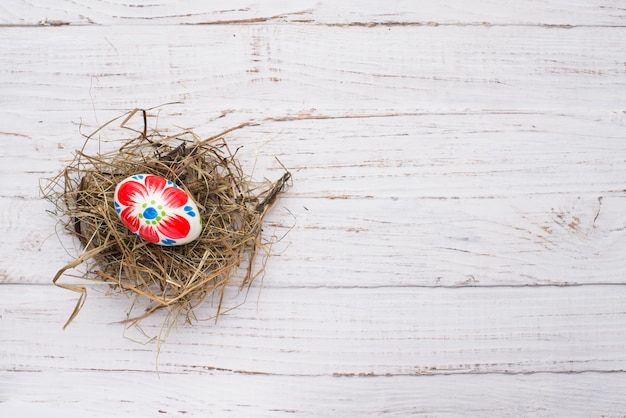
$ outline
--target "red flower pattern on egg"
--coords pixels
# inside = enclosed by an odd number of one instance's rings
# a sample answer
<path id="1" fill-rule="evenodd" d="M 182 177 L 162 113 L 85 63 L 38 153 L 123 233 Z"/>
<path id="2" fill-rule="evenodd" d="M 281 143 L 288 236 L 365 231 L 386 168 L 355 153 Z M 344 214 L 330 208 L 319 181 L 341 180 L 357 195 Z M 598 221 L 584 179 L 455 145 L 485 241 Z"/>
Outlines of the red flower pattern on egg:
<path id="1" fill-rule="evenodd" d="M 124 225 L 132 232 L 137 234 L 142 238 L 153 243 L 173 244 L 176 240 L 184 238 L 189 234 L 191 226 L 187 219 L 174 211 L 186 205 L 189 199 L 188 195 L 173 183 L 161 177 L 153 175 L 138 175 L 132 177 L 129 181 L 123 182 L 116 191 L 116 208 Z M 166 238 L 161 240 L 159 233 Z"/>

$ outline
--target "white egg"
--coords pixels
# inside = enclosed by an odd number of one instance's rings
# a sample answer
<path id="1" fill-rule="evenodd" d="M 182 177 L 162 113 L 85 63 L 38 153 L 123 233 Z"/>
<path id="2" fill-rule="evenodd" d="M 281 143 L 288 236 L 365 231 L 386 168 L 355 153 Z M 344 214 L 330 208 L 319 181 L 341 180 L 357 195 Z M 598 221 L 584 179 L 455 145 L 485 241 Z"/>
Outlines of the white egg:
<path id="1" fill-rule="evenodd" d="M 188 194 L 171 181 L 159 176 L 148 174 L 137 174 L 123 180 L 117 185 L 114 195 L 114 203 L 116 211 L 124 225 L 131 231 L 147 241 L 164 246 L 170 246 L 186 244 L 194 240 L 200 236 L 202 229 L 202 221 L 196 204 Z"/>

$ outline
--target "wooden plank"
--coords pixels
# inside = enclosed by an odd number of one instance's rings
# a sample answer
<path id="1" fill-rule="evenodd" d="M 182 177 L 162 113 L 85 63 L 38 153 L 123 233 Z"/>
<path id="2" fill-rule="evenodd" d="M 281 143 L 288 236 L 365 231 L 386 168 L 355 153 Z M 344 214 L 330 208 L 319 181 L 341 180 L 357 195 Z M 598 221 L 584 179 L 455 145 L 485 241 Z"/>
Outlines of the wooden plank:
<path id="1" fill-rule="evenodd" d="M 229 288 L 225 298 L 225 313 L 215 325 L 209 318 L 216 312 L 209 302 L 196 312 L 200 322 L 194 327 L 182 326 L 169 334 L 157 358 L 153 346 L 137 342 L 159 334 L 165 318 L 161 313 L 142 322 L 143 335 L 133 329 L 123 338 L 124 325 L 111 323 L 123 319 L 132 302 L 126 297 L 111 297 L 92 289 L 83 311 L 64 333 L 62 326 L 77 298 L 73 293 L 49 286 L 0 285 L 5 302 L 0 323 L 3 340 L 0 370 L 25 372 L 110 370 L 143 373 L 158 370 L 167 374 L 201 373 L 214 368 L 230 370 L 237 373 L 306 376 L 404 375 L 408 376 L 500 373 L 504 374 L 549 373 L 624 372 L 626 341 L 618 337 L 626 332 L 626 287 L 622 286 L 425 288 L 408 286 L 368 288 L 349 286 L 345 288 L 309 287 L 306 282 L 308 275 L 304 271 L 301 277 L 303 287 L 259 289 L 258 284 L 247 295 L 238 295 L 235 287 Z"/>
<path id="2" fill-rule="evenodd" d="M 215 416 L 229 417 L 234 416 L 276 417 L 289 416 L 318 417 L 325 416 L 454 416 L 545 417 L 564 416 L 585 418 L 591 416 L 622 417 L 626 409 L 624 405 L 625 381 L 620 374 L 594 373 L 575 374 L 487 375 L 410 376 L 360 377 L 350 378 L 325 376 L 298 378 L 291 376 L 237 374 L 228 371 L 206 370 L 187 374 L 167 374 L 118 372 L 46 371 L 31 373 L 0 372 L 1 390 L 5 401 L 0 403 L 0 413 L 4 416 L 36 416 L 59 415 L 70 418 L 89 416 L 105 416 L 113 411 L 127 416 L 151 418 L 157 416 L 192 417 Z M 44 387 L 40 382 L 56 382 Z"/>
<path id="3" fill-rule="evenodd" d="M 626 123 L 626 114 L 606 113 L 586 117 L 577 113 L 570 114 L 485 111 L 447 112 L 436 113 L 417 111 L 410 114 L 335 116 L 294 116 L 284 121 L 258 120 L 259 124 L 229 134 L 226 138 L 233 148 L 242 147 L 237 154 L 248 170 L 262 176 L 279 176 L 282 169 L 273 157 L 277 156 L 299 177 L 292 190 L 292 196 L 336 199 L 357 198 L 416 198 L 438 200 L 467 198 L 482 199 L 569 194 L 596 198 L 604 194 L 620 195 L 623 190 L 623 168 L 620 163 L 626 155 L 621 136 Z M 2 176 L 18 176 L 17 180 L 4 186 L 1 196 L 31 199 L 39 196 L 40 178 L 54 176 L 72 160 L 75 151 L 86 145 L 82 133 L 97 129 L 93 117 L 88 128 L 78 128 L 72 121 L 73 112 L 64 112 L 53 119 L 37 123 L 37 114 L 14 121 L 7 117 L 3 140 L 19 146 L 6 147 L 0 155 Z M 90 142 L 86 152 L 96 153 L 115 150 L 122 142 L 137 136 L 134 132 L 118 129 L 106 130 L 101 137 Z M 201 137 L 212 136 L 245 120 L 246 115 L 238 115 L 226 120 L 198 122 L 198 127 L 189 127 Z M 180 121 L 187 122 L 189 115 L 180 116 L 170 109 L 170 113 L 151 119 L 151 126 L 172 133 L 181 131 Z M 113 117 L 123 112 L 102 112 Z M 347 185 L 351 187 L 351 194 L 346 194 Z"/>
<path id="4" fill-rule="evenodd" d="M 346 200 L 284 197 L 267 220 L 265 238 L 285 237 L 272 247 L 273 255 L 266 268 L 267 286 L 288 287 L 294 285 L 339 287 L 344 286 L 374 287 L 386 285 L 437 286 L 466 286 L 622 283 L 624 266 L 620 243 L 624 238 L 624 198 L 604 198 L 600 215 L 594 226 L 593 220 L 598 208 L 598 200 L 589 198 L 552 198 L 476 200 L 460 198 L 452 208 L 449 201 L 411 199 L 391 200 L 363 200 L 360 211 L 354 209 L 354 203 Z M 21 201 L 19 207 L 14 200 L 0 199 L 7 238 L 0 248 L 15 255 L 0 262 L 0 281 L 7 283 L 49 283 L 56 271 L 80 253 L 80 246 L 64 235 L 62 227 L 43 214 L 47 207 L 43 202 Z M 393 219 L 393 214 L 413 211 L 412 215 L 401 220 Z M 304 264 L 309 276 L 302 284 L 301 268 Z M 345 251 L 328 253 L 328 243 Z M 29 227 L 19 226 L 31 218 Z M 40 258 L 32 254 L 46 254 Z"/>
<path id="5" fill-rule="evenodd" d="M 419 111 L 456 112 L 491 110 L 532 112 L 526 117 L 529 121 L 538 113 L 597 115 L 621 114 L 625 87 L 624 60 L 619 58 L 626 47 L 626 28 L 619 27 L 602 29 L 583 27 L 566 30 L 531 27 L 399 27 L 395 28 L 337 27 L 259 24 L 239 26 L 177 26 L 175 38 L 150 26 L 124 26 L 114 32 L 106 27 L 0 28 L 3 39 L 3 65 L 0 69 L 0 87 L 4 93 L 3 107 L 17 118 L 27 112 L 45 111 L 38 120 L 53 110 L 70 110 L 76 112 L 72 120 L 93 120 L 94 109 L 99 119 L 103 110 L 121 111 L 138 107 L 150 107 L 173 101 L 187 102 L 178 112 L 201 115 L 190 120 L 195 125 L 202 122 L 205 112 L 210 120 L 217 113 L 235 111 L 250 118 L 259 116 L 393 114 Z"/>
<path id="6" fill-rule="evenodd" d="M 339 3 L 330 1 L 266 2 L 260 4 L 248 0 L 199 2 L 190 1 L 168 2 L 132 2 L 124 1 L 106 2 L 99 0 L 59 0 L 53 1 L 35 0 L 27 3 L 17 0 L 7 0 L 0 10 L 0 25 L 45 25 L 140 24 L 166 25 L 177 24 L 214 24 L 234 22 L 249 23 L 267 22 L 271 23 L 349 25 L 369 26 L 374 25 L 485 25 L 545 25 L 567 27 L 574 25 L 589 25 L 608 26 L 623 25 L 623 4 L 617 0 L 605 0 L 600 2 L 551 0 L 539 2 L 529 1 L 511 3 L 492 0 L 477 2 L 469 2 L 461 0 L 449 0 L 445 2 L 431 2 L 397 1 L 392 4 L 381 0 L 369 1 L 366 7 L 356 0 L 345 0 Z"/>

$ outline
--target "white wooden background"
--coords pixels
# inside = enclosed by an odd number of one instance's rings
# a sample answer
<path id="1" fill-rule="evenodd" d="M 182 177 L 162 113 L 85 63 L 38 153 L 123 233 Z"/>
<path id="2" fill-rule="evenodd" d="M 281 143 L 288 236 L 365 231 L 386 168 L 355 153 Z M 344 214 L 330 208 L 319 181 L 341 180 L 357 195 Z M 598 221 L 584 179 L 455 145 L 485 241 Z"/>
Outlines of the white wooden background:
<path id="1" fill-rule="evenodd" d="M 343 416 L 535 416 L 626 417 L 626 4 L 623 0 L 423 1 L 294 1 L 4 0 L 0 6 L 0 228 L 0 417 L 66 416 L 70 417 Z M 280 176 L 275 155 L 293 172 L 293 184 L 267 217 L 266 234 L 282 236 L 262 278 L 244 295 L 229 287 L 227 305 L 234 308 L 215 323 L 209 320 L 172 330 L 157 359 L 154 341 L 164 317 L 157 315 L 142 323 L 146 336 L 120 325 L 130 301 L 124 296 L 106 296 L 106 285 L 90 285 L 86 307 L 66 331 L 61 330 L 77 295 L 50 285 L 53 274 L 81 250 L 62 231 L 39 194 L 39 181 L 62 170 L 89 131 L 134 107 L 149 107 L 175 101 L 149 121 L 163 129 L 182 125 L 205 137 L 244 121 L 262 121 L 226 137 L 257 178 Z M 113 128 L 100 146 L 114 146 L 129 133 Z M 209 319 L 214 309 L 207 303 L 198 314 Z"/>

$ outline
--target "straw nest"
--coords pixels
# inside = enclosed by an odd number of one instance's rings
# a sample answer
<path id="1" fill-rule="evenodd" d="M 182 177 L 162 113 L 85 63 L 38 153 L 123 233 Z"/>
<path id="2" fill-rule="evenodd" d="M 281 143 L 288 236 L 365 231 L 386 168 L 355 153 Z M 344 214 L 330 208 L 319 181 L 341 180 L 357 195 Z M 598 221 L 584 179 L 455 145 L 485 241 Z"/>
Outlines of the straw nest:
<path id="1" fill-rule="evenodd" d="M 70 234 L 78 238 L 84 249 L 81 255 L 58 271 L 53 281 L 57 286 L 80 293 L 79 301 L 64 327 L 75 318 L 85 301 L 86 287 L 57 282 L 68 271 L 82 264 L 89 266 L 83 277 L 109 283 L 113 289 L 122 291 L 148 302 L 146 310 L 134 316 L 129 313 L 128 321 L 135 323 L 159 309 L 167 308 L 169 314 L 189 320 L 194 317 L 193 310 L 210 296 L 217 302 L 215 318 L 219 315 L 225 288 L 231 278 L 236 275 L 241 289 L 249 285 L 260 272 L 255 270 L 254 257 L 262 246 L 260 238 L 263 217 L 290 178 L 289 171 L 275 182 L 252 183 L 242 170 L 223 138 L 224 134 L 248 125 L 243 124 L 204 140 L 189 131 L 165 136 L 158 132 L 146 133 L 144 112 L 144 131 L 113 152 L 95 155 L 77 151 L 74 159 L 44 190 L 44 197 L 54 203 Z M 148 243 L 128 230 L 121 222 L 113 204 L 114 190 L 121 180 L 138 173 L 155 174 L 171 180 L 193 197 L 198 206 L 204 229 L 198 239 L 186 245 L 168 247 Z"/>

